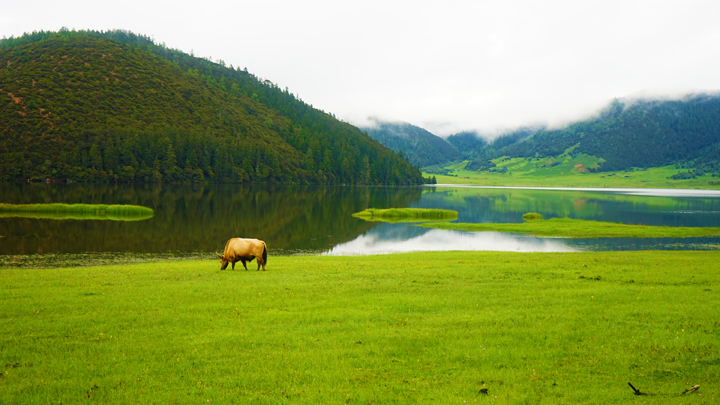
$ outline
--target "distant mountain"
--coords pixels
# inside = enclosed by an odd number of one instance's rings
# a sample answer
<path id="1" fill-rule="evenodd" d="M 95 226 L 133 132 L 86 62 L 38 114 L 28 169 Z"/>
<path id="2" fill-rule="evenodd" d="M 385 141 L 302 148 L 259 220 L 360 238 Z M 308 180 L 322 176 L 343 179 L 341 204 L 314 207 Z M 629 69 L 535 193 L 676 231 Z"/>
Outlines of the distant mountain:
<path id="1" fill-rule="evenodd" d="M 694 160 L 703 156 L 701 151 L 720 142 L 720 96 L 699 95 L 684 100 L 670 101 L 636 101 L 631 103 L 616 99 L 596 117 L 570 125 L 564 129 L 538 131 L 531 137 L 496 151 L 494 156 L 533 156 L 544 157 L 557 155 L 577 144 L 573 152 L 596 156 L 605 159 L 599 170 L 604 171 L 624 170 L 633 167 L 653 167 Z"/>
<path id="2" fill-rule="evenodd" d="M 371 137 L 396 152 L 401 152 L 414 165 L 421 167 L 447 163 L 462 159 L 462 155 L 457 148 L 443 139 L 419 127 L 406 123 L 398 123 L 382 122 L 376 120 L 375 125 L 361 128 Z"/>
<path id="3" fill-rule="evenodd" d="M 447 141 L 455 146 L 462 154 L 464 159 L 474 159 L 479 157 L 483 157 L 507 146 L 529 137 L 540 130 L 542 127 L 522 127 L 517 129 L 505 132 L 488 142 L 489 136 L 485 136 L 475 131 L 467 131 L 452 135 L 447 138 Z"/>
<path id="4" fill-rule="evenodd" d="M 614 100 L 595 117 L 574 123 L 562 129 L 550 129 L 544 128 L 515 132 L 496 139 L 477 153 L 478 160 L 476 167 L 487 167 L 487 160 L 502 157 L 548 157 L 557 156 L 568 150 L 573 154 L 585 154 L 603 159 L 598 171 L 612 171 L 663 166 L 673 164 L 695 169 L 702 172 L 720 173 L 720 95 L 696 95 L 680 100 Z"/>
<path id="5" fill-rule="evenodd" d="M 467 131 L 456 134 L 450 135 L 446 140 L 460 151 L 464 159 L 473 159 L 483 154 L 488 144 L 488 141 L 475 131 Z"/>
<path id="6" fill-rule="evenodd" d="M 59 180 L 112 182 L 177 182 L 323 184 L 419 184 L 423 179 L 418 169 L 356 128 L 312 107 L 268 81 L 220 61 L 216 63 L 157 45 L 149 38 L 124 31 L 71 31 L 64 29 L 59 32 L 38 32 L 20 37 L 0 40 L 0 181 Z"/>

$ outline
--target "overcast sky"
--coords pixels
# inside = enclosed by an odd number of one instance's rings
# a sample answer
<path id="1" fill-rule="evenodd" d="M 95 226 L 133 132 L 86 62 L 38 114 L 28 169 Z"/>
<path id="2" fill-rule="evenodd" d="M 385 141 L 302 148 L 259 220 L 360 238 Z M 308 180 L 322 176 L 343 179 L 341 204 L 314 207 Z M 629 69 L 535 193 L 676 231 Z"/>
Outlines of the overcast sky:
<path id="1" fill-rule="evenodd" d="M 441 136 L 472 128 L 487 131 L 539 123 L 557 125 L 589 115 L 613 99 L 642 93 L 657 96 L 720 90 L 720 1 L 547 0 L 541 1 L 404 1 L 380 0 L 346 1 L 297 0 L 229 1 L 145 1 L 28 0 L 8 2 L 0 10 L 0 36 L 18 36 L 35 30 L 82 29 L 124 29 L 153 37 L 157 43 L 243 68 L 298 95 L 305 102 L 359 126 L 369 115 L 385 120 L 410 122 Z"/>

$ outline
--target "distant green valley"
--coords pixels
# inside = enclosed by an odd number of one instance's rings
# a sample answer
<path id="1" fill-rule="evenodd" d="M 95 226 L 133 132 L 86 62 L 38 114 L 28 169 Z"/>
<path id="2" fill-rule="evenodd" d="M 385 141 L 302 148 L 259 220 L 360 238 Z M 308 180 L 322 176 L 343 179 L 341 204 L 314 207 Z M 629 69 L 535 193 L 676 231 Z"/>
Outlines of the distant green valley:
<path id="1" fill-rule="evenodd" d="M 411 163 L 422 166 L 426 175 L 436 177 L 437 182 L 497 185 L 629 186 L 636 187 L 717 187 L 720 183 L 720 128 L 720 95 L 700 94 L 677 100 L 615 100 L 594 117 L 573 123 L 563 128 L 525 127 L 510 131 L 492 139 L 472 131 L 455 134 L 443 139 L 411 125 L 382 124 L 368 130 L 369 134 L 393 150 L 402 150 Z"/>
<path id="2" fill-rule="evenodd" d="M 483 154 L 484 158 L 498 158 L 502 156 L 532 158 L 550 158 L 564 154 L 594 156 L 603 161 L 594 169 L 600 172 L 607 172 L 675 165 L 689 169 L 689 177 L 710 174 L 720 175 L 720 95 L 696 95 L 679 100 L 615 100 L 593 118 L 574 123 L 560 129 L 539 128 L 531 133 L 514 132 L 501 136 L 488 145 Z"/>
<path id="3" fill-rule="evenodd" d="M 322 184 L 419 184 L 423 182 L 419 169 L 354 127 L 301 101 L 287 90 L 238 68 L 196 57 L 155 44 L 150 38 L 124 31 L 99 32 L 62 30 L 58 32 L 40 32 L 0 41 L 0 181 L 178 182 Z"/>

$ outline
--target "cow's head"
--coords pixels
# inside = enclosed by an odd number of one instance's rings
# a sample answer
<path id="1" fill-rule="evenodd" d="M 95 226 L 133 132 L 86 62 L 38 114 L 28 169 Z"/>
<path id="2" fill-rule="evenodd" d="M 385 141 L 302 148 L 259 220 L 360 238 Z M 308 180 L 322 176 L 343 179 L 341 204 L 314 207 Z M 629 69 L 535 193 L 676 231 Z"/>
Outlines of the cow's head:
<path id="1" fill-rule="evenodd" d="M 219 254 L 216 252 L 215 251 L 216 256 L 217 256 L 220 258 L 221 270 L 225 270 L 227 267 L 229 262 L 224 256 Z"/>

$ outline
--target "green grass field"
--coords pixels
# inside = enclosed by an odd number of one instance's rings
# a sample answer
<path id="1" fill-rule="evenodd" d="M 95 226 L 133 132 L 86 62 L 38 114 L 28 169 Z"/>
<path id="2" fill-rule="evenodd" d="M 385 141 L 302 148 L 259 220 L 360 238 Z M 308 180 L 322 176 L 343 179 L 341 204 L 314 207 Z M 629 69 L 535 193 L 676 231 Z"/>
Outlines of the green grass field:
<path id="1" fill-rule="evenodd" d="M 494 159 L 498 170 L 507 169 L 506 173 L 484 171 L 480 172 L 465 170 L 467 161 L 453 164 L 446 167 L 452 171 L 450 176 L 423 172 L 424 177 L 435 176 L 438 184 L 452 184 L 498 186 L 559 187 L 629 188 L 677 188 L 700 189 L 720 189 L 720 179 L 707 175 L 693 179 L 681 180 L 673 180 L 668 177 L 681 172 L 686 172 L 688 169 L 677 169 L 673 166 L 658 167 L 645 170 L 595 173 L 587 169 L 596 167 L 600 160 L 591 156 L 583 155 L 572 156 L 567 153 L 554 158 L 504 158 Z"/>
<path id="2" fill-rule="evenodd" d="M 578 238 L 676 238 L 699 237 L 720 237 L 720 228 L 714 227 L 680 227 L 636 225 L 566 218 L 553 218 L 545 220 L 541 218 L 528 220 L 522 223 L 427 223 L 416 225 L 428 228 L 481 232 L 486 231 L 520 233 L 541 236 Z"/>
<path id="3" fill-rule="evenodd" d="M 352 257 L 297 256 L 269 258 L 268 271 L 219 271 L 218 261 L 188 261 L 55 269 L 0 269 L 0 404 L 114 403 L 249 403 L 386 404 L 391 403 L 580 404 L 710 404 L 720 402 L 720 252 L 652 252 L 549 253 L 441 252 Z M 678 394 L 697 383 L 701 389 L 685 397 Z M 656 396 L 634 396 L 628 382 L 643 392 Z"/>

